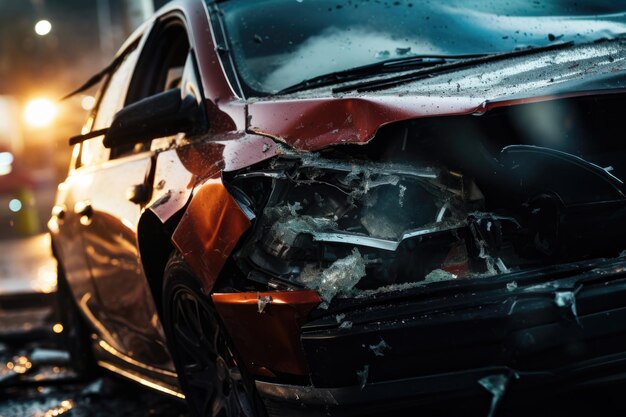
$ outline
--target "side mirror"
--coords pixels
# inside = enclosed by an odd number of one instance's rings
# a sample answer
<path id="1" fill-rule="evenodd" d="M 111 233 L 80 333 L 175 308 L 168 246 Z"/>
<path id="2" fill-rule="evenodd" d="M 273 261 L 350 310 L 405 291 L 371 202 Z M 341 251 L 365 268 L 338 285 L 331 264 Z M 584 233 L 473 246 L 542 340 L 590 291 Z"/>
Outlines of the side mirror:
<path id="1" fill-rule="evenodd" d="M 188 96 L 182 99 L 180 89 L 176 88 L 141 100 L 122 109 L 115 116 L 110 126 L 106 131 L 103 143 L 105 147 L 111 148 L 123 145 L 130 145 L 149 141 L 153 139 L 178 133 L 193 133 L 198 132 L 206 128 L 201 109 L 194 97 Z"/>

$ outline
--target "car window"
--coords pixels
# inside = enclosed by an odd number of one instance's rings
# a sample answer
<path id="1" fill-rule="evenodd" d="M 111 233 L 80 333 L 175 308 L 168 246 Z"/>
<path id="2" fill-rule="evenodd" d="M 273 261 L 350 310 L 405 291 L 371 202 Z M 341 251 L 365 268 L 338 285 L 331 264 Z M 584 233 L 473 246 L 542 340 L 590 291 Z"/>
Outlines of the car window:
<path id="1" fill-rule="evenodd" d="M 155 27 L 144 47 L 135 68 L 125 101 L 125 106 L 140 100 L 180 86 L 186 59 L 189 53 L 189 40 L 183 23 L 177 20 L 170 20 L 162 23 Z M 150 143 L 141 143 L 134 145 L 122 145 L 111 149 L 111 159 L 151 149 Z"/>
<path id="2" fill-rule="evenodd" d="M 199 85 L 197 78 L 197 69 L 195 62 L 193 51 L 189 51 L 184 66 L 169 69 L 165 84 L 166 90 L 177 88 L 181 89 L 183 96 L 190 95 L 199 100 L 200 106 L 203 104 L 200 99 L 201 95 Z M 169 148 L 176 141 L 176 137 L 165 137 L 152 140 L 150 150 L 161 150 Z"/>
<path id="3" fill-rule="evenodd" d="M 109 150 L 103 146 L 103 137 L 96 137 L 96 138 L 88 140 L 82 143 L 81 147 L 80 164 L 81 166 L 92 165 L 106 161 L 108 158 Z"/>
<path id="4" fill-rule="evenodd" d="M 126 95 L 130 81 L 130 77 L 138 57 L 138 51 L 136 48 L 129 52 L 106 83 L 96 111 L 91 130 L 98 130 L 109 127 L 115 114 L 122 108 Z M 103 146 L 103 136 L 85 141 L 82 145 L 80 161 L 82 165 L 90 165 L 106 161 L 109 157 L 109 150 Z"/>
<path id="5" fill-rule="evenodd" d="M 221 19 L 226 31 L 230 51 L 241 79 L 251 95 L 275 92 L 305 80 L 325 74 L 383 61 L 424 55 L 447 56 L 504 52 L 526 47 L 547 45 L 557 41 L 589 41 L 604 37 L 612 37 L 626 32 L 626 7 L 622 1 L 588 0 L 575 2 L 562 0 L 526 1 L 443 0 L 439 1 L 421 0 L 376 1 L 328 0 L 305 1 L 301 0 L 241 0 L 218 2 Z"/>

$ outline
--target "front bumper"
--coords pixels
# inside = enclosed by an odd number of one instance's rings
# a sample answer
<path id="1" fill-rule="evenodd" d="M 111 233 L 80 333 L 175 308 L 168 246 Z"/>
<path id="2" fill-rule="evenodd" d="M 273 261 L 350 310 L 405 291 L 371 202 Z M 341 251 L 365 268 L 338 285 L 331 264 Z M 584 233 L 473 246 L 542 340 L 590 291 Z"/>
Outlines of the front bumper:
<path id="1" fill-rule="evenodd" d="M 288 385 L 257 381 L 257 387 L 272 415 L 282 407 L 273 407 L 280 402 L 292 411 L 344 415 L 380 414 L 389 409 L 407 410 L 436 405 L 450 407 L 450 399 L 463 398 L 488 412 L 495 394 L 478 381 L 495 376 L 504 379 L 503 405 L 539 398 L 549 392 L 577 390 L 594 385 L 626 380 L 626 263 L 624 259 L 583 263 L 531 272 L 510 274 L 499 277 L 447 283 L 412 292 L 333 304 L 331 309 L 303 326 L 301 340 L 311 372 L 311 386 Z M 352 327 L 340 327 L 344 321 L 351 321 Z"/>
<path id="2" fill-rule="evenodd" d="M 356 386 L 333 388 L 279 384 L 257 381 L 256 386 L 259 393 L 264 400 L 270 416 L 286 416 L 290 415 L 307 416 L 348 416 L 413 415 L 418 411 L 441 413 L 452 415 L 488 415 L 492 407 L 502 409 L 509 415 L 522 415 L 527 412 L 535 416 L 539 406 L 551 416 L 550 406 L 563 412 L 576 412 L 578 406 L 571 399 L 575 392 L 582 404 L 596 393 L 595 389 L 605 392 L 611 387 L 615 387 L 614 391 L 622 392 L 626 384 L 626 353 L 603 357 L 550 371 L 523 372 L 507 367 L 492 367 L 368 384 L 364 387 Z M 502 393 L 502 401 L 494 403 L 494 394 L 485 389 L 478 381 L 494 375 L 504 375 L 508 382 L 506 392 Z M 570 403 L 565 406 L 559 402 L 569 397 Z M 605 408 L 612 413 L 616 408 Z M 551 415 L 567 415 L 557 413 Z"/>

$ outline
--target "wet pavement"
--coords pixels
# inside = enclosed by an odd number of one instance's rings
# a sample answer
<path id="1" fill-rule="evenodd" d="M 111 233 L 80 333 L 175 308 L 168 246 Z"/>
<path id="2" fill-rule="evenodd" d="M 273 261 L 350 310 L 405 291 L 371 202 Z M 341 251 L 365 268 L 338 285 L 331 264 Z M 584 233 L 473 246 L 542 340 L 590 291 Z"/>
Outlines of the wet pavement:
<path id="1" fill-rule="evenodd" d="M 88 384 L 80 384 L 64 383 L 56 385 L 40 385 L 34 384 L 28 388 L 18 387 L 11 389 L 5 389 L 0 396 L 5 397 L 0 403 L 0 417 L 51 417 L 66 414 L 74 417 L 91 416 L 95 417 L 121 416 L 146 417 L 151 416 L 162 417 L 187 416 L 184 405 L 119 380 L 110 378 L 105 376 L 97 379 Z"/>
<path id="2" fill-rule="evenodd" d="M 153 392 L 103 371 L 92 380 L 80 381 L 72 368 L 68 354 L 63 349 L 61 334 L 63 329 L 59 323 L 55 309 L 56 265 L 50 253 L 50 244 L 48 235 L 39 235 L 25 239 L 0 240 L 0 417 L 55 417 L 60 415 L 78 417 L 122 416 L 187 417 L 186 405 L 181 402 Z"/>
<path id="3" fill-rule="evenodd" d="M 60 335 L 54 331 L 60 328 L 55 326 L 55 316 L 52 310 L 40 308 L 14 311 L 0 310 L 0 417 L 54 417 L 62 415 L 77 417 L 131 416 L 136 417 L 188 417 L 186 406 L 180 401 L 163 396 L 104 372 L 89 381 L 79 381 L 72 369 L 68 354 L 62 348 Z"/>

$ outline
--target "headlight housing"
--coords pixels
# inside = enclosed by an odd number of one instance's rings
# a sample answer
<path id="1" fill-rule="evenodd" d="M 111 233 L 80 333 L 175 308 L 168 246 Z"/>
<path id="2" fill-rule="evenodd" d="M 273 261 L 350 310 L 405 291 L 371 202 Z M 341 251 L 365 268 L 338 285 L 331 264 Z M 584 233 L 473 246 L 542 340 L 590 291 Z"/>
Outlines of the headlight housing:
<path id="1" fill-rule="evenodd" d="M 476 186 L 459 174 L 434 166 L 416 168 L 406 164 L 384 163 L 353 159 L 349 162 L 313 154 L 301 154 L 278 158 L 262 170 L 236 173 L 228 182 L 243 195 L 258 195 L 254 202 L 257 219 L 252 236 L 237 254 L 239 263 L 252 279 L 263 279 L 278 287 L 282 285 L 317 289 L 327 303 L 338 294 L 351 295 L 392 285 L 420 285 L 431 280 L 451 279 L 470 272 L 467 240 L 473 240 L 468 227 L 468 214 L 481 209 L 484 199 Z"/>

